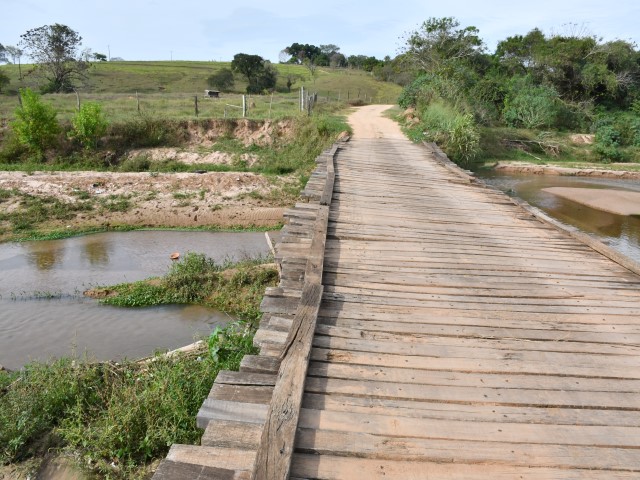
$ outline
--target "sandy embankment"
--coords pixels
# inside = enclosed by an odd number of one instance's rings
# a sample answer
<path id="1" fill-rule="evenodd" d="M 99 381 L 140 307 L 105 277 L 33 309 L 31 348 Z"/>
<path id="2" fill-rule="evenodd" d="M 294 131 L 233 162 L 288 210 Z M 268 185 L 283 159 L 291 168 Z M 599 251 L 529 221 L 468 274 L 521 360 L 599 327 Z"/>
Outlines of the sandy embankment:
<path id="1" fill-rule="evenodd" d="M 549 165 L 539 165 L 517 162 L 519 163 L 499 162 L 492 169 L 496 171 L 515 174 L 524 174 L 547 175 L 584 177 L 597 178 L 632 179 L 636 179 L 640 180 L 640 171 L 609 170 L 594 168 L 572 168 Z"/>
<path id="2" fill-rule="evenodd" d="M 544 191 L 575 202 L 600 210 L 619 215 L 640 215 L 640 192 L 635 192 L 607 189 L 576 188 L 568 187 L 551 187 L 543 189 Z"/>

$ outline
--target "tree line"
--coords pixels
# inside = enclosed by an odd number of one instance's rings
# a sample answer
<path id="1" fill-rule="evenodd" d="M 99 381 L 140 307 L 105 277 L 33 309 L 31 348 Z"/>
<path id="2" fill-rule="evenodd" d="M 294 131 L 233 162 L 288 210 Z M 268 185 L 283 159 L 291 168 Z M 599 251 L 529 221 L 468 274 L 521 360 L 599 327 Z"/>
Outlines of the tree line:
<path id="1" fill-rule="evenodd" d="M 418 29 L 407 34 L 402 52 L 392 63 L 409 75 L 410 80 L 399 100 L 402 107 L 415 106 L 421 118 L 434 119 L 447 109 L 449 119 L 455 118 L 468 126 L 470 148 L 460 156 L 462 161 L 469 161 L 478 153 L 479 127 L 506 126 L 515 128 L 569 130 L 596 133 L 596 150 L 600 159 L 606 161 L 624 161 L 632 158 L 625 155 L 625 147 L 640 147 L 640 53 L 632 42 L 624 40 L 606 41 L 574 25 L 565 26 L 566 32 L 548 35 L 536 28 L 523 35 L 514 35 L 498 43 L 495 53 L 488 52 L 477 28 L 472 26 L 462 27 L 455 18 L 430 18 Z M 435 128 L 431 124 L 430 132 L 447 131 L 445 127 Z M 638 156 L 638 152 L 626 149 L 631 156 Z"/>

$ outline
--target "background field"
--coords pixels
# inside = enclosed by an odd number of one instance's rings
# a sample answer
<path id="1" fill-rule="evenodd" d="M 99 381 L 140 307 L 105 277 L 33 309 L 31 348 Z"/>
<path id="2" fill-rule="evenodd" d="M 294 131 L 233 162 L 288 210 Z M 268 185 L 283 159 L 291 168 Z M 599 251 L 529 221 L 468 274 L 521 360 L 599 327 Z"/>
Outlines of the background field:
<path id="1" fill-rule="evenodd" d="M 100 62 L 92 65 L 87 84 L 77 90 L 81 101 L 96 101 L 102 104 L 110 121 L 122 120 L 137 112 L 139 102 L 141 112 L 149 115 L 180 119 L 195 118 L 195 97 L 198 97 L 199 118 L 217 118 L 225 116 L 236 117 L 241 115 L 241 109 L 229 106 L 239 107 L 242 103 L 242 94 L 246 87 L 246 81 L 237 75 L 233 93 L 222 93 L 220 99 L 210 99 L 204 97 L 208 77 L 223 68 L 230 68 L 230 62 L 166 62 Z M 263 118 L 293 115 L 299 110 L 300 87 L 304 87 L 308 93 L 318 93 L 318 102 L 323 103 L 360 100 L 365 103 L 395 103 L 402 88 L 397 85 L 376 80 L 370 73 L 358 70 L 319 67 L 314 80 L 305 66 L 277 64 L 279 74 L 276 90 L 273 95 L 250 96 L 247 100 L 249 118 Z M 0 96 L 0 119 L 11 119 L 18 104 L 17 92 L 20 87 L 38 88 L 35 77 L 25 73 L 31 71 L 32 65 L 22 65 L 23 79 L 19 78 L 18 65 L 7 65 L 1 68 L 11 78 L 6 94 Z M 69 119 L 75 110 L 77 99 L 75 94 L 48 94 L 43 97 L 58 110 L 60 119 Z M 287 92 L 286 84 L 288 75 L 295 77 L 291 92 Z"/>

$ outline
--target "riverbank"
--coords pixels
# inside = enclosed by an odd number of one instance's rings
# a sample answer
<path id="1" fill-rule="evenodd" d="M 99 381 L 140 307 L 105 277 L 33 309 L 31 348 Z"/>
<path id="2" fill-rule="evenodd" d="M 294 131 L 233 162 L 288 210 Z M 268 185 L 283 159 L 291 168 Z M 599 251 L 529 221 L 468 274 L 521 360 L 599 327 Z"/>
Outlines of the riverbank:
<path id="1" fill-rule="evenodd" d="M 263 175 L 247 172 L 163 173 L 60 172 L 0 172 L 0 202 L 2 206 L 0 217 L 0 242 L 27 237 L 60 236 L 77 232 L 149 227 L 190 228 L 203 228 L 207 227 L 228 228 L 273 227 L 282 224 L 284 209 L 295 201 L 300 183 L 298 178 L 290 176 L 268 178 Z"/>
<path id="2" fill-rule="evenodd" d="M 596 165 L 580 166 L 542 165 L 532 163 L 500 161 L 492 164 L 485 164 L 484 169 L 513 174 L 549 175 L 600 178 L 627 179 L 640 179 L 640 165 L 634 164 L 609 164 L 605 166 Z"/>
<path id="3" fill-rule="evenodd" d="M 266 287 L 275 285 L 278 275 L 274 266 L 256 261 L 218 264 L 201 255 L 192 254 L 173 264 L 167 275 L 154 280 L 105 288 L 120 293 L 118 304 L 134 305 L 180 302 L 213 305 L 239 320 L 217 328 L 207 340 L 192 350 L 168 356 L 159 354 L 150 361 L 95 362 L 66 358 L 49 363 L 31 363 L 18 372 L 0 371 L 0 465 L 11 462 L 0 469 L 0 478 L 41 478 L 42 471 L 61 454 L 90 473 L 105 478 L 146 479 L 171 443 L 197 443 L 201 433 L 195 423 L 196 413 L 209 391 L 218 371 L 222 369 L 237 370 L 243 355 L 254 352 L 252 339 L 259 314 L 259 306 Z M 155 294 L 148 297 L 149 287 Z"/>

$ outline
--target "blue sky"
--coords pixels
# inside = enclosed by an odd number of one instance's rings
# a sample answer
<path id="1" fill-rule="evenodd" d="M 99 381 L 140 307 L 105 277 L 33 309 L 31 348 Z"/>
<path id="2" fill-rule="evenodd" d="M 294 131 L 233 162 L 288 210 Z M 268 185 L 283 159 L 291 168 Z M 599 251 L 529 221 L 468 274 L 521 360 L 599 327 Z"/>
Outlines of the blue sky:
<path id="1" fill-rule="evenodd" d="M 409 0 L 353 2 L 329 0 L 312 2 L 287 0 L 208 2 L 189 0 L 89 0 L 85 3 L 74 0 L 0 0 L 0 44 L 16 45 L 20 35 L 29 29 L 48 24 L 59 23 L 69 26 L 83 36 L 83 48 L 128 60 L 231 60 L 235 53 L 257 54 L 276 62 L 279 52 L 290 43 L 337 44 L 345 55 L 364 54 L 382 58 L 386 55 L 394 56 L 403 45 L 402 37 L 430 17 L 452 16 L 458 19 L 462 26 L 476 26 L 490 50 L 494 49 L 497 42 L 515 34 L 524 34 L 537 26 L 547 33 L 564 33 L 570 27 L 602 37 L 606 40 L 621 39 L 640 42 L 640 3 L 636 0 L 545 0 L 425 1 Z"/>

